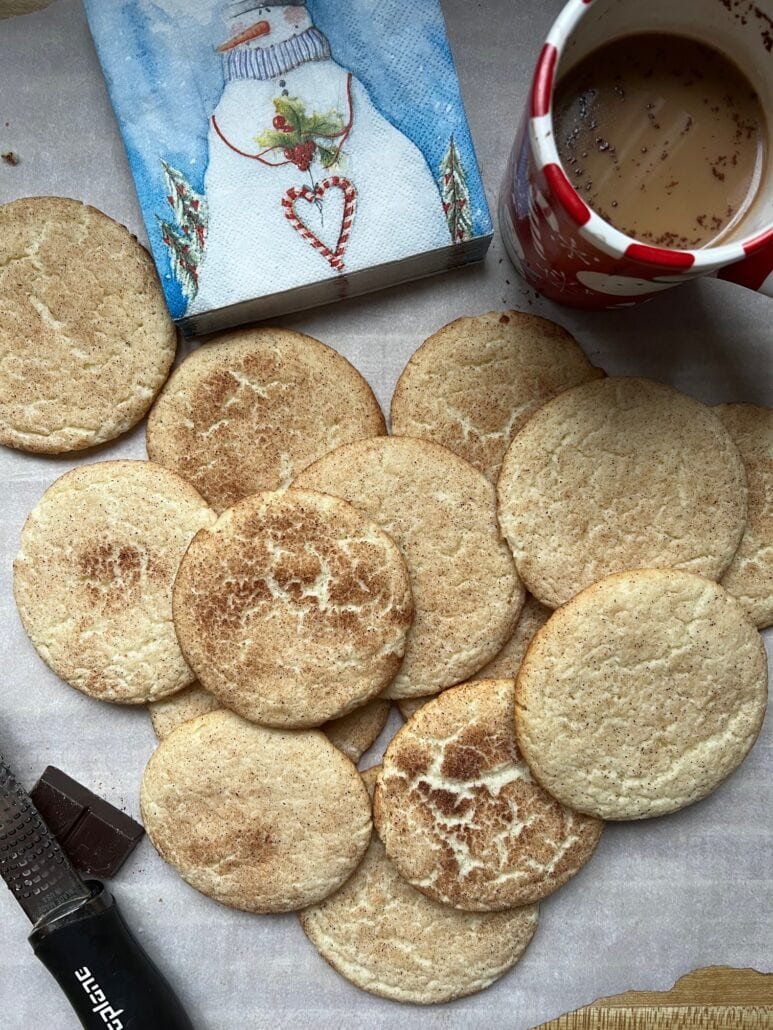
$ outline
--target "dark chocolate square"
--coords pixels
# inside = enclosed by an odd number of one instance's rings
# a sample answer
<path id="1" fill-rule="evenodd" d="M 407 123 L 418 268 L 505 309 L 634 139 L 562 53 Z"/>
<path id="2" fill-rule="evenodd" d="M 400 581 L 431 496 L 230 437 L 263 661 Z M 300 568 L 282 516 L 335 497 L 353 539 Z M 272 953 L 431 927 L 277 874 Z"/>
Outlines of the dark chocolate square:
<path id="1" fill-rule="evenodd" d="M 87 809 L 75 826 L 64 840 L 63 846 L 70 859 L 80 872 L 105 878 L 113 878 L 124 863 L 144 832 L 141 826 L 128 820 L 135 827 L 128 832 L 114 823 L 105 819 L 93 809 Z"/>
<path id="2" fill-rule="evenodd" d="M 49 782 L 45 773 L 33 789 L 31 795 L 33 803 L 38 810 L 42 814 L 49 828 L 60 841 L 65 838 L 85 811 L 84 804 L 69 794 L 64 792 L 53 783 Z"/>
<path id="3" fill-rule="evenodd" d="M 145 832 L 142 826 L 130 817 L 55 767 L 48 767 L 31 793 L 33 802 L 75 867 L 82 873 L 108 878 L 114 877 Z"/>

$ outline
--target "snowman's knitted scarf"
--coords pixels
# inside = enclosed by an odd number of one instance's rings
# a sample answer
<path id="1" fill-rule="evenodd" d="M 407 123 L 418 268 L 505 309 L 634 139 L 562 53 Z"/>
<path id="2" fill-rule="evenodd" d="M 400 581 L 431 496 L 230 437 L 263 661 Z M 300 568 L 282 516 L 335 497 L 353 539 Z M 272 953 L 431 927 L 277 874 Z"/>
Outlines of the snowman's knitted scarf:
<path id="1" fill-rule="evenodd" d="M 224 74 L 227 81 L 243 79 L 270 80 L 288 72 L 307 62 L 323 60 L 330 58 L 331 50 L 327 39 L 316 27 L 312 27 L 287 40 L 268 47 L 253 49 L 243 47 L 227 53 L 223 57 Z"/>

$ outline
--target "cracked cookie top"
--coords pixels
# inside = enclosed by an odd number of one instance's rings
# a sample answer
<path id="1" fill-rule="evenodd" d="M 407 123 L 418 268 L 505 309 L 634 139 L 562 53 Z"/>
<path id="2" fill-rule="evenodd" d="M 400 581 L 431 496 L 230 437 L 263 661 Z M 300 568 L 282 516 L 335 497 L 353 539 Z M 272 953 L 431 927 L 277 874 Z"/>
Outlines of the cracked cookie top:
<path id="1" fill-rule="evenodd" d="M 167 310 L 152 258 L 129 232 L 100 211 L 74 200 L 52 197 L 31 197 L 0 206 L 0 356 L 0 444 L 32 452 L 55 454 L 96 446 L 125 433 L 142 419 L 169 374 L 176 353 L 177 333 Z"/>
<path id="2" fill-rule="evenodd" d="M 191 886 L 220 903 L 253 913 L 294 911 L 321 900 L 341 886 L 361 861 L 370 841 L 372 825 L 368 794 L 353 763 L 317 731 L 281 731 L 249 723 L 230 711 L 211 712 L 177 728 L 158 745 L 143 774 L 140 796 L 144 826 L 158 852 Z"/>
<path id="3" fill-rule="evenodd" d="M 215 515 L 192 487 L 175 473 L 149 462 L 119 460 L 83 466 L 63 475 L 46 492 L 26 520 L 14 569 L 14 592 L 22 622 L 38 652 L 55 673 L 82 692 L 112 703 L 139 704 L 170 695 L 191 683 L 195 677 L 182 656 L 172 621 L 172 588 L 182 557 L 195 533 L 215 522 Z"/>
<path id="4" fill-rule="evenodd" d="M 319 490 L 344 498 L 369 515 L 392 536 L 401 548 L 411 574 L 416 617 L 408 637 L 405 662 L 384 696 L 394 699 L 433 695 L 443 688 L 462 682 L 491 660 L 510 638 L 524 603 L 524 591 L 510 554 L 497 525 L 494 487 L 482 474 L 447 448 L 429 441 L 401 437 L 389 437 L 356 442 L 333 451 L 301 473 L 292 487 Z"/>
<path id="5" fill-rule="evenodd" d="M 499 978 L 519 960 L 537 930 L 538 906 L 529 905 L 498 912 L 465 912 L 433 901 L 406 882 L 390 860 L 378 835 L 374 833 L 366 856 L 354 874 L 334 895 L 298 914 L 306 936 L 337 971 L 360 988 L 389 999 L 416 1004 L 445 1002 L 481 991 Z M 373 768 L 362 774 L 369 791 L 373 790 L 380 768 Z"/>
<path id="6" fill-rule="evenodd" d="M 532 642 L 519 672 L 516 690 L 516 721 L 518 744 L 539 783 L 566 804 L 608 820 L 637 819 L 667 814 L 699 800 L 719 785 L 743 760 L 760 732 L 767 700 L 767 663 L 763 641 L 737 601 L 720 586 L 704 578 L 673 570 L 642 570 L 611 576 L 587 589 L 555 613 Z"/>
<path id="7" fill-rule="evenodd" d="M 473 681 L 447 691 L 420 709 L 396 735 L 385 754 L 375 796 L 374 821 L 390 858 L 410 884 L 436 901 L 471 911 L 495 911 L 532 903 L 554 892 L 591 858 L 603 829 L 600 820 L 576 813 L 558 803 L 533 778 L 515 743 L 513 680 Z"/>
<path id="8" fill-rule="evenodd" d="M 546 319 L 513 310 L 457 319 L 427 339 L 411 358 L 397 384 L 390 409 L 394 434 L 428 439 L 449 447 L 496 483 L 501 462 L 512 439 L 542 403 L 566 389 L 604 375 L 594 368 L 572 336 L 565 329 Z"/>
<path id="9" fill-rule="evenodd" d="M 285 328 L 242 329 L 220 335 L 188 356 L 171 377 L 149 417 L 147 432 L 148 455 L 154 460 L 181 473 L 220 512 L 252 493 L 286 488 L 304 468 L 334 448 L 358 439 L 382 435 L 386 432 L 383 414 L 369 384 L 343 356 L 315 339 Z"/>
<path id="10" fill-rule="evenodd" d="M 182 563 L 174 591 L 174 619 L 182 649 L 203 685 L 226 706 L 246 718 L 269 726 L 315 727 L 346 714 L 378 695 L 397 674 L 414 614 L 409 573 L 396 544 L 378 525 L 345 501 L 313 491 L 293 491 L 252 495 L 224 513 L 212 528 L 196 536 Z"/>
<path id="11" fill-rule="evenodd" d="M 716 415 L 703 404 L 667 386 L 643 379 L 607 378 L 570 389 L 541 408 L 515 438 L 506 455 L 498 483 L 499 521 L 526 586 L 545 606 L 555 608 L 606 575 L 632 568 L 674 567 L 718 580 L 733 558 L 745 528 L 747 516 L 746 476 L 738 449 Z"/>

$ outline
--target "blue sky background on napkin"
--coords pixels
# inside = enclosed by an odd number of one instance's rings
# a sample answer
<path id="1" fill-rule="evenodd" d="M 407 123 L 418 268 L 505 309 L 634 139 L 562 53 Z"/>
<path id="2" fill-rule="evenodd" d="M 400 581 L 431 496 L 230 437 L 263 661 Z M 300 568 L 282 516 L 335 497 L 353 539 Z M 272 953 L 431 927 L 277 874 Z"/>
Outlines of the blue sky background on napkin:
<path id="1" fill-rule="evenodd" d="M 173 316 L 181 317 L 187 305 L 173 276 L 155 216 L 169 217 L 161 163 L 162 158 L 182 171 L 196 190 L 203 193 L 207 159 L 208 120 L 224 88 L 220 57 L 214 50 L 225 34 L 220 2 L 188 0 L 83 0 L 123 134 L 151 242 Z M 436 179 L 452 133 L 455 137 L 469 181 L 475 235 L 491 233 L 491 222 L 464 112 L 438 0 L 345 0 L 309 0 L 308 6 L 317 26 L 329 39 L 335 61 L 353 72 L 366 86 L 379 110 L 422 150 Z"/>

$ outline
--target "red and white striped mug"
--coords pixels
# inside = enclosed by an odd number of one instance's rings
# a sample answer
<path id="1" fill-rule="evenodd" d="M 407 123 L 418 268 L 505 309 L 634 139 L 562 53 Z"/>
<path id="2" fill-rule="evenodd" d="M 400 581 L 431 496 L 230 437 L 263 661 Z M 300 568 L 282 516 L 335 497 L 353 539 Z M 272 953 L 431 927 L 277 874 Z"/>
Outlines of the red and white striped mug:
<path id="1" fill-rule="evenodd" d="M 629 305 L 648 299 L 656 293 L 699 277 L 713 275 L 773 296 L 773 157 L 769 149 L 763 181 L 749 214 L 744 218 L 744 237 L 691 251 L 666 249 L 648 245 L 622 233 L 589 208 L 572 185 L 560 161 L 553 129 L 552 108 L 555 84 L 564 70 L 612 39 L 637 32 L 666 32 L 696 37 L 726 54 L 748 75 L 760 97 L 768 120 L 768 139 L 773 141 L 773 0 L 598 0 L 570 0 L 552 27 L 541 52 L 533 80 L 530 102 L 510 159 L 500 201 L 500 225 L 508 255 L 526 280 L 542 294 L 560 303 L 588 309 L 606 309 Z"/>

